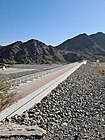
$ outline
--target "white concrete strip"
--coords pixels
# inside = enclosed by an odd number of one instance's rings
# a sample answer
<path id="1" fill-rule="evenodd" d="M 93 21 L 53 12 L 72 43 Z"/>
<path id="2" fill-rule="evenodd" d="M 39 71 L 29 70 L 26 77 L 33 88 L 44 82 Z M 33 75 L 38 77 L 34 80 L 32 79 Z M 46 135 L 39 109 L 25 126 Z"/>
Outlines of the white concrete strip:
<path id="1" fill-rule="evenodd" d="M 27 96 L 20 100 L 16 103 L 7 108 L 1 112 L 0 113 L 0 121 L 6 118 L 6 117 L 10 117 L 16 114 L 20 114 L 19 115 L 23 113 L 26 109 L 27 110 L 33 106 L 35 106 L 33 105 L 39 102 L 49 93 L 59 84 L 63 81 L 77 69 L 83 64 L 85 63 L 83 62 L 81 63 L 75 63 L 73 67 L 68 71 L 55 79 L 42 87 L 37 90 L 33 92 Z"/>

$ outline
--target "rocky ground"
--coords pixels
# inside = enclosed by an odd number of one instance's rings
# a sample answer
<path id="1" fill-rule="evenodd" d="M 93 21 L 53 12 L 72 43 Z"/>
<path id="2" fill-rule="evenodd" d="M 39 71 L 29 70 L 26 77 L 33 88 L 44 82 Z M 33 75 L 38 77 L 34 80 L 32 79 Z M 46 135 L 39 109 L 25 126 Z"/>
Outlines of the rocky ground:
<path id="1" fill-rule="evenodd" d="M 25 111 L 20 117 L 16 115 L 10 119 L 11 122 L 16 123 L 22 125 L 37 125 L 45 130 L 46 130 L 47 134 L 46 136 L 46 140 L 104 140 L 105 138 L 105 77 L 103 76 L 97 75 L 97 74 L 93 68 L 88 65 L 83 65 L 70 76 L 63 82 L 57 86 L 54 90 L 39 103 L 35 105 L 29 110 Z"/>
<path id="2" fill-rule="evenodd" d="M 33 71 L 27 71 L 15 73 L 9 74 L 4 74 L 0 75 L 1 76 L 5 77 L 10 80 L 14 79 L 28 75 L 37 73 L 39 71 L 35 70 L 31 70 Z"/>
<path id="3" fill-rule="evenodd" d="M 2 76 L 8 78 L 9 80 L 17 78 L 28 75 L 38 73 L 39 72 L 48 70 L 62 66 L 61 64 L 55 64 L 49 65 L 45 64 L 39 65 L 30 65 L 26 64 L 28 65 L 22 64 L 18 64 L 11 67 L 13 68 L 22 69 L 24 69 L 22 70 L 27 69 L 27 71 L 13 73 L 5 74 L 1 74 L 0 72 L 0 76 Z M 33 70 L 28 70 L 28 69 L 32 69 Z"/>

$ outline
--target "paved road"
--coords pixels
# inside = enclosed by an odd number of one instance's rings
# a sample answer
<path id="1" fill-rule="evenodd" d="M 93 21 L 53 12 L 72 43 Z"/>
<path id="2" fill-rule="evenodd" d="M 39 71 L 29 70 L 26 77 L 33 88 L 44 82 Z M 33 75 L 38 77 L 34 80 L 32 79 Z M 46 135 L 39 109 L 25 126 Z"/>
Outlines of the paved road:
<path id="1" fill-rule="evenodd" d="M 31 93 L 25 97 L 20 100 L 16 103 L 4 110 L 0 113 L 0 121 L 7 117 L 10 117 L 16 114 L 21 114 L 26 110 L 32 107 L 33 106 L 35 105 L 33 104 L 40 102 L 46 95 L 52 91 L 52 89 L 54 89 L 57 85 L 63 81 L 77 69 L 83 64 L 86 62 L 80 62 L 82 63 L 77 63 L 69 64 L 67 67 L 60 70 L 59 71 L 60 75 L 49 82 L 41 87 L 35 90 Z M 50 73 L 49 77 L 51 75 Z M 41 78 L 44 79 L 44 77 Z M 60 72 L 63 71 L 62 73 Z M 56 71 L 55 74 L 57 73 Z"/>

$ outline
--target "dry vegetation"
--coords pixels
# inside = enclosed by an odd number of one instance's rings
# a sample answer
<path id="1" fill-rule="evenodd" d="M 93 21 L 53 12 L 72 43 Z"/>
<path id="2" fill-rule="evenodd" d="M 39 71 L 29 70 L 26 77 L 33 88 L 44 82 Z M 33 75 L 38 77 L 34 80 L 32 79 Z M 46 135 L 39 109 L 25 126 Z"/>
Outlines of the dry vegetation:
<path id="1" fill-rule="evenodd" d="M 105 76 L 105 63 L 104 62 L 102 63 L 93 63 L 91 64 L 93 68 L 94 67 L 96 69 L 97 73 L 102 74 L 100 75 Z"/>
<path id="2" fill-rule="evenodd" d="M 11 105 L 14 100 L 14 97 L 15 93 L 11 91 L 10 90 L 10 85 L 5 78 L 0 76 L 0 111 L 1 111 L 7 107 L 7 106 Z"/>

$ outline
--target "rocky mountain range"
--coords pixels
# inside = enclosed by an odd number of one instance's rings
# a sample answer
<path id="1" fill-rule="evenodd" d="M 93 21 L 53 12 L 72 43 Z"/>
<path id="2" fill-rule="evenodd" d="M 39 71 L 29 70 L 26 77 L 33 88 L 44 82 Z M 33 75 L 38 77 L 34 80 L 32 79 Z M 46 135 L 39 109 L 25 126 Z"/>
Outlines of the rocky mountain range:
<path id="1" fill-rule="evenodd" d="M 19 41 L 16 42 L 7 46 L 1 46 L 0 49 L 0 59 L 2 63 L 2 61 L 4 62 L 10 60 L 14 61 L 14 60 L 18 63 L 45 63 L 50 62 L 50 61 L 54 63 L 57 62 L 55 63 L 62 62 L 60 63 L 65 62 L 66 62 L 65 59 L 64 59 L 62 54 L 52 46 L 49 46 L 44 43 L 41 42 L 37 40 L 32 39 L 26 42 L 23 42 L 23 43 Z"/>
<path id="2" fill-rule="evenodd" d="M 66 41 L 61 44 L 55 47 L 57 48 L 57 49 L 65 51 L 65 54 L 63 55 L 66 61 L 69 61 L 72 56 L 73 55 L 77 60 L 82 59 L 86 59 L 92 61 L 94 61 L 98 59 L 101 61 L 105 61 L 105 34 L 101 32 L 98 32 L 98 33 L 90 35 L 85 34 L 81 34 L 71 39 L 66 40 Z"/>
<path id="3" fill-rule="evenodd" d="M 72 62 L 79 61 L 85 59 L 90 61 L 94 61 L 98 59 L 101 61 L 105 61 L 105 34 L 101 32 L 98 32 L 98 33 L 90 35 L 85 34 L 81 34 L 65 41 L 59 45 L 57 46 L 46 45 L 46 44 L 40 41 L 33 39 L 26 41 L 28 42 L 24 42 L 18 41 L 13 43 L 6 46 L 0 46 L 0 62 L 3 62 L 14 61 L 17 63 L 45 63 L 49 62 L 58 63 Z"/>

